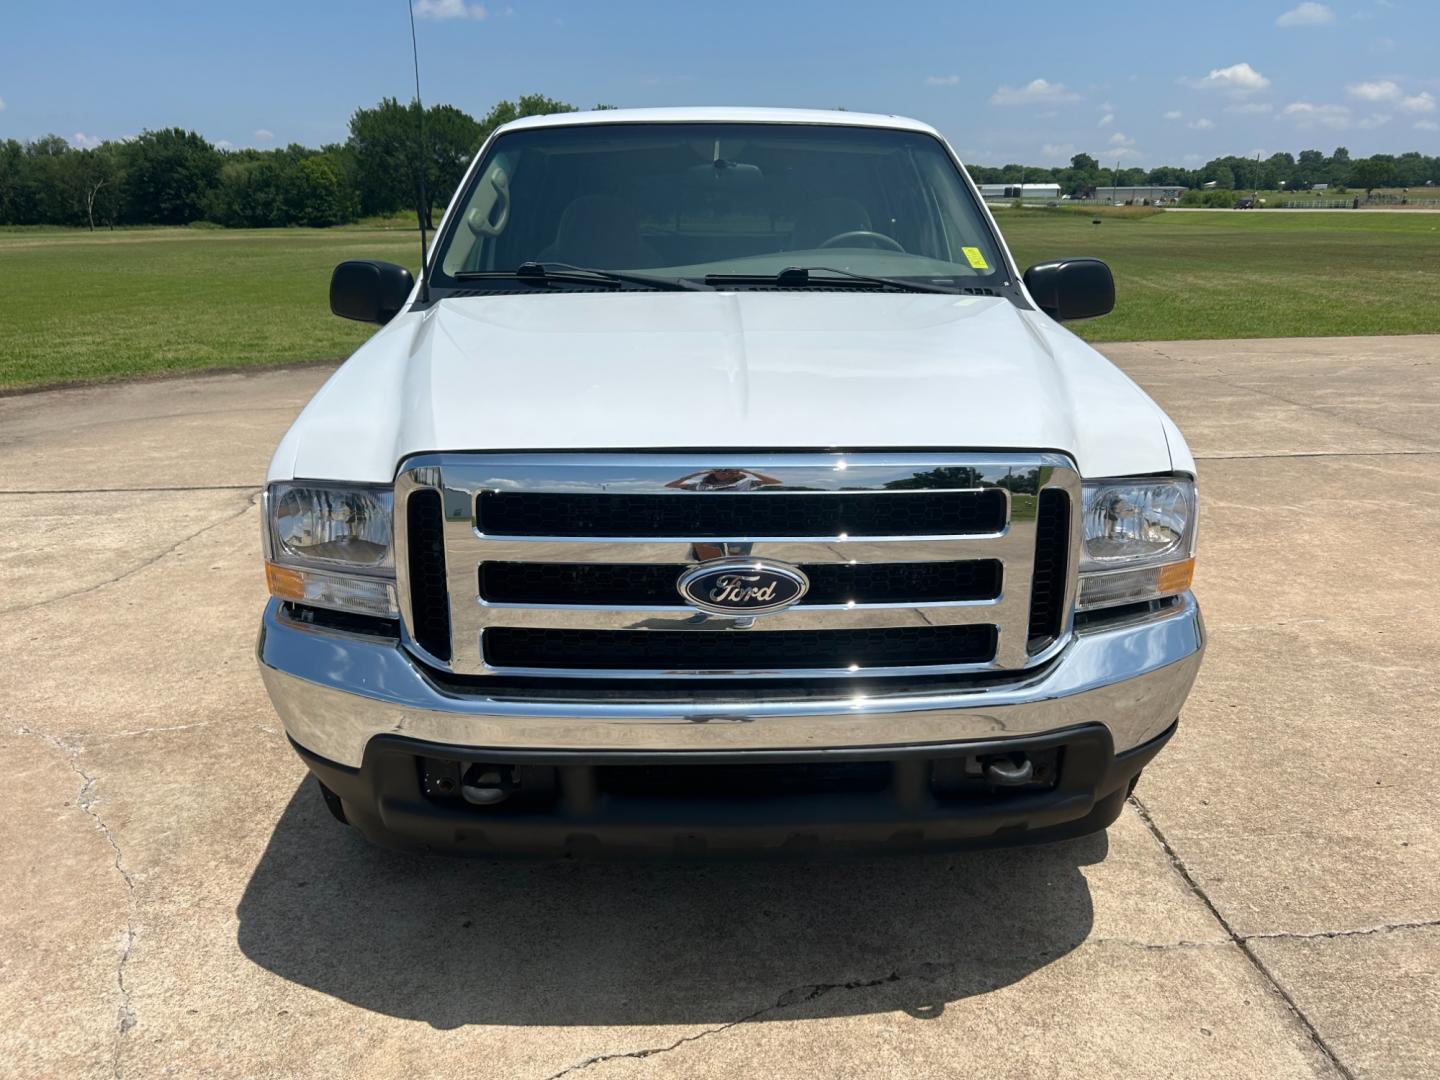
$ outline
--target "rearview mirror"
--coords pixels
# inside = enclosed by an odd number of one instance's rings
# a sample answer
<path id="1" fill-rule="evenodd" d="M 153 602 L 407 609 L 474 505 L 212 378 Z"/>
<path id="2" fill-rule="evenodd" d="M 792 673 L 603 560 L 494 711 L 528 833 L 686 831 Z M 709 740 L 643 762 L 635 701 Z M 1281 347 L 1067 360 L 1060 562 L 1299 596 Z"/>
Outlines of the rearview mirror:
<path id="1" fill-rule="evenodd" d="M 392 263 L 375 260 L 352 260 L 340 263 L 333 272 L 330 287 L 330 308 L 335 315 L 352 320 L 382 324 L 388 323 L 403 307 L 414 285 L 413 276 L 408 269 Z"/>
<path id="2" fill-rule="evenodd" d="M 1113 310 L 1115 299 L 1113 275 L 1105 262 L 1092 258 L 1074 258 L 1037 264 L 1026 270 L 1023 276 L 1026 287 L 1041 310 L 1059 322 L 1103 316 Z"/>

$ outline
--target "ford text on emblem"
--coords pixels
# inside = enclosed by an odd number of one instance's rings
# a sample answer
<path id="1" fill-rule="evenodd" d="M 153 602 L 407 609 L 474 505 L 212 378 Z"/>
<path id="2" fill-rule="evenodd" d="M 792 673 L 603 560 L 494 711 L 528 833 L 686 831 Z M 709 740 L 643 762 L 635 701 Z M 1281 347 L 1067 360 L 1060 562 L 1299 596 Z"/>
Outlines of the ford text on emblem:
<path id="1" fill-rule="evenodd" d="M 797 567 L 755 559 L 730 559 L 704 563 L 689 570 L 678 579 L 678 591 L 688 604 L 706 612 L 743 616 L 751 616 L 777 612 L 798 603 L 809 588 L 808 578 Z"/>

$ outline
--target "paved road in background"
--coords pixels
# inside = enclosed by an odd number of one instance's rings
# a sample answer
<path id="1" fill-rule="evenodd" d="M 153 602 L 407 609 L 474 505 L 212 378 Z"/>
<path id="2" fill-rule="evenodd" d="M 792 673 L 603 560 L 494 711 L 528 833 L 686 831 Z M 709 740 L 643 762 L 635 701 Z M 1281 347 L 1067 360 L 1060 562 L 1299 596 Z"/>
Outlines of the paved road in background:
<path id="1" fill-rule="evenodd" d="M 977 1076 L 1416 1077 L 1440 1075 L 1440 735 L 1440 337 L 1111 345 L 1106 350 L 1177 418 L 1199 456 L 1204 507 L 1198 590 L 1213 639 L 1178 736 L 1107 836 L 1014 851 L 825 864 L 603 865 L 431 860 L 374 850 L 332 822 L 283 737 L 255 670 L 252 647 L 263 596 L 256 497 L 272 445 L 328 370 L 312 367 L 0 398 L 0 758 L 0 1076 L 584 1076 Z"/>

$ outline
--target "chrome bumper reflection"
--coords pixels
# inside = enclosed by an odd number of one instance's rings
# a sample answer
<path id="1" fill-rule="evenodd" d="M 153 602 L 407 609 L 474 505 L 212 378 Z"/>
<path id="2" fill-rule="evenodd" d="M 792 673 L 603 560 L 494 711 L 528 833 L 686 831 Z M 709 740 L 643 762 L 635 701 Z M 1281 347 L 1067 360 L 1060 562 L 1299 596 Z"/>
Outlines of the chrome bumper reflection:
<path id="1" fill-rule="evenodd" d="M 1148 741 L 1174 721 L 1195 679 L 1206 640 L 1196 600 L 1188 593 L 1178 606 L 1156 617 L 1076 634 L 1057 660 L 1037 676 L 998 686 L 889 697 L 837 694 L 833 699 L 755 700 L 713 703 L 618 701 L 554 701 L 489 692 L 457 693 L 437 686 L 394 641 L 325 632 L 287 620 L 274 600 L 265 610 L 258 648 L 261 676 L 290 737 L 313 753 L 343 765 L 360 766 L 369 739 L 386 733 L 455 746 L 603 750 L 734 750 L 901 745 L 1040 733 L 1092 721 L 1107 725 L 1118 752 Z"/>

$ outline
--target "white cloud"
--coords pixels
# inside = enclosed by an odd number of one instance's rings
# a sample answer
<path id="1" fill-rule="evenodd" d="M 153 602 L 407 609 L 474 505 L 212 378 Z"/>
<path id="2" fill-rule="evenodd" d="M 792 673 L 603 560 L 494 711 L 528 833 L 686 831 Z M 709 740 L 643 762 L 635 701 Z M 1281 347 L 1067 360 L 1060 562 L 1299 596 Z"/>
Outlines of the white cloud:
<path id="1" fill-rule="evenodd" d="M 1333 129 L 1343 129 L 1351 126 L 1351 111 L 1347 106 L 1328 104 L 1321 105 L 1300 101 L 1286 106 L 1281 113 L 1282 117 L 1289 118 L 1299 127 L 1310 128 L 1321 126 Z"/>
<path id="2" fill-rule="evenodd" d="M 1115 114 L 1112 112 L 1107 112 L 1102 116 L 1097 125 L 1099 127 L 1105 127 L 1111 125 L 1115 120 Z"/>
<path id="3" fill-rule="evenodd" d="M 1275 21 L 1275 25 L 1284 28 L 1319 26 L 1332 23 L 1335 17 L 1333 11 L 1326 5 L 1308 0 L 1281 15 Z"/>
<path id="4" fill-rule="evenodd" d="M 959 84 L 961 80 L 959 74 L 949 74 L 945 75 L 935 75 L 927 76 L 925 80 L 926 84 L 932 86 L 954 86 Z"/>
<path id="5" fill-rule="evenodd" d="M 1076 154 L 1076 145 L 1069 143 L 1045 144 L 1041 147 L 1042 156 L 1052 160 L 1067 161 Z"/>
<path id="6" fill-rule="evenodd" d="M 1171 110 L 1164 113 L 1162 118 L 1168 121 L 1176 121 L 1182 119 L 1184 114 L 1179 110 Z"/>
<path id="7" fill-rule="evenodd" d="M 1038 104 L 1052 104 L 1079 101 L 1080 95 L 1070 90 L 1060 83 L 1054 83 L 1042 78 L 1036 78 L 1022 87 L 1000 86 L 990 98 L 991 105 L 1016 106 Z"/>
<path id="8" fill-rule="evenodd" d="M 262 128 L 254 130 L 253 134 L 254 138 L 261 141 L 270 141 L 274 139 L 274 133 L 267 129 Z"/>
<path id="9" fill-rule="evenodd" d="M 1374 113 L 1368 115 L 1360 120 L 1357 125 L 1360 129 L 1373 129 L 1381 127 L 1389 123 L 1392 118 L 1389 114 Z"/>
<path id="10" fill-rule="evenodd" d="M 1122 147 L 1107 149 L 1104 155 L 1109 159 L 1117 161 L 1138 159 L 1144 156 L 1142 152 L 1132 147 Z"/>
<path id="11" fill-rule="evenodd" d="M 1413 113 L 1430 113 L 1436 111 L 1437 105 L 1435 97 L 1429 91 L 1423 91 L 1416 95 L 1402 98 L 1398 103 L 1398 107 L 1403 111 Z"/>
<path id="12" fill-rule="evenodd" d="M 0 112 L 4 111 L 6 107 L 4 99 L 0 97 Z"/>
<path id="13" fill-rule="evenodd" d="M 484 20 L 489 12 L 482 3 L 468 3 L 463 0 L 417 0 L 414 7 L 415 15 L 420 18 L 428 18 L 437 20 L 464 19 Z"/>
<path id="14" fill-rule="evenodd" d="M 1401 96 L 1401 89 L 1395 82 L 1388 80 L 1378 80 L 1351 84 L 1346 87 L 1348 95 L 1363 101 L 1372 102 L 1393 101 Z"/>
<path id="15" fill-rule="evenodd" d="M 1440 124 L 1432 120 L 1425 119 L 1416 122 L 1413 126 L 1415 130 L 1431 132 L 1440 131 Z"/>
<path id="16" fill-rule="evenodd" d="M 1114 146 L 1130 146 L 1134 144 L 1134 139 L 1120 132 L 1116 132 L 1109 138 L 1109 145 Z"/>
<path id="17" fill-rule="evenodd" d="M 1211 119 L 1201 117 L 1187 125 L 1190 128 L 1196 130 L 1209 130 L 1214 128 L 1215 124 Z"/>
<path id="18" fill-rule="evenodd" d="M 1382 36 L 1373 40 L 1369 46 L 1369 51 L 1373 54 L 1378 54 L 1387 53 L 1395 51 L 1398 46 L 1395 40 L 1387 36 Z"/>
<path id="19" fill-rule="evenodd" d="M 1209 90 L 1220 90 L 1240 94 L 1247 94 L 1270 87 L 1270 80 L 1248 64 L 1243 62 L 1224 68 L 1213 69 L 1203 78 L 1187 80 L 1194 89 Z"/>
<path id="20" fill-rule="evenodd" d="M 1225 112 L 1230 113 L 1252 115 L 1268 114 L 1274 109 L 1270 103 L 1257 103 L 1242 103 L 1225 106 Z"/>
<path id="21" fill-rule="evenodd" d="M 224 150 L 230 150 L 235 149 L 235 144 L 228 140 L 224 139 L 220 139 L 215 142 L 214 145 L 217 149 Z"/>
<path id="22" fill-rule="evenodd" d="M 88 135 L 82 132 L 76 132 L 71 136 L 70 141 L 71 145 L 78 149 L 87 149 L 97 147 L 104 141 L 101 138 Z"/>

